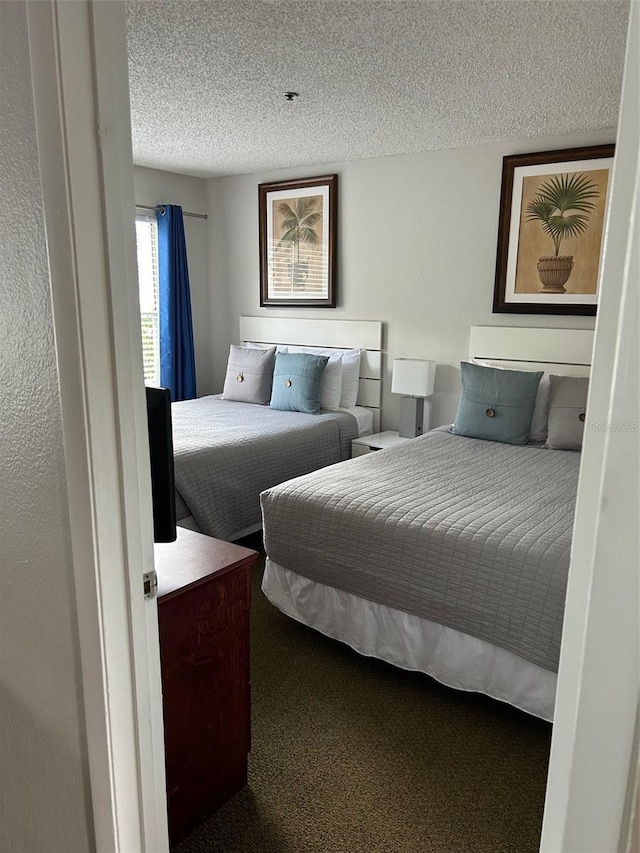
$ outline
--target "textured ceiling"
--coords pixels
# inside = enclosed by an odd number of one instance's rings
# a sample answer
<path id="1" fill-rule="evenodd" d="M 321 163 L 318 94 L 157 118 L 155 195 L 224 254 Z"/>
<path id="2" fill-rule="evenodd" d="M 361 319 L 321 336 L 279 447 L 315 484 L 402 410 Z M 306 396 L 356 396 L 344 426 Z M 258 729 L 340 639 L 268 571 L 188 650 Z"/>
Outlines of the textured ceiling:
<path id="1" fill-rule="evenodd" d="M 506 139 L 604 129 L 617 124 L 629 0 L 360 0 L 132 0 L 128 4 L 129 61 L 134 159 L 141 165 L 206 177 L 435 149 L 452 148 Z M 286 89 L 301 93 L 292 103 L 283 98 Z"/>

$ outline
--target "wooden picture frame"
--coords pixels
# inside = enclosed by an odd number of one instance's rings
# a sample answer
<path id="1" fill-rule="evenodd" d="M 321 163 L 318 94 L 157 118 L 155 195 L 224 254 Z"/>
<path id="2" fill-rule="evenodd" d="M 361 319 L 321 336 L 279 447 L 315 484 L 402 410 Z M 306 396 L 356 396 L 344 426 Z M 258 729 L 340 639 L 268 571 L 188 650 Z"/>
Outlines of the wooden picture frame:
<path id="1" fill-rule="evenodd" d="M 336 258 L 337 194 L 338 176 L 335 174 L 305 179 L 259 184 L 260 306 L 324 307 L 336 308 Z"/>
<path id="2" fill-rule="evenodd" d="M 599 272 L 615 145 L 608 144 L 571 149 L 505 156 L 503 163 L 493 312 L 568 315 L 596 315 Z"/>

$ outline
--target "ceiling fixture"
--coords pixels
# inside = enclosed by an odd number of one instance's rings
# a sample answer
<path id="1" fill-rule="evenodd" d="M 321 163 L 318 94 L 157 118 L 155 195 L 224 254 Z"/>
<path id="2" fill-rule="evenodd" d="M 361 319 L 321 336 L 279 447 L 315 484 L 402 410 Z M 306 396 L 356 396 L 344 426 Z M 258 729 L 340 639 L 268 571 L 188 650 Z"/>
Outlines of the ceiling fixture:
<path id="1" fill-rule="evenodd" d="M 299 93 L 294 91 L 286 91 L 284 94 L 285 99 L 288 101 L 292 101 L 296 98 L 299 97 Z"/>

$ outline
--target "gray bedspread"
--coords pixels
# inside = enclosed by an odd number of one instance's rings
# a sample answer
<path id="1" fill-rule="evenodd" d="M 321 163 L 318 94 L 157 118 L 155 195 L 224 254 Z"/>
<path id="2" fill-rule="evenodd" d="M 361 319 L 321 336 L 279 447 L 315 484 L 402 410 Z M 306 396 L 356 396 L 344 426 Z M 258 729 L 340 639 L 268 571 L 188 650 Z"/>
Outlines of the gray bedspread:
<path id="1" fill-rule="evenodd" d="M 263 522 L 268 557 L 285 568 L 316 581 L 453 628 L 497 645 L 545 668 L 557 672 L 580 454 L 464 438 L 439 429 L 397 447 L 360 457 L 275 488 L 262 494 Z"/>
<path id="2" fill-rule="evenodd" d="M 358 434 L 357 422 L 352 415 L 340 411 L 315 415 L 278 411 L 266 406 L 226 401 L 215 395 L 172 404 L 174 456 L 178 519 L 191 514 L 202 532 L 221 539 L 233 539 L 261 523 L 259 496 L 261 491 L 289 479 L 349 458 L 351 442 Z"/>

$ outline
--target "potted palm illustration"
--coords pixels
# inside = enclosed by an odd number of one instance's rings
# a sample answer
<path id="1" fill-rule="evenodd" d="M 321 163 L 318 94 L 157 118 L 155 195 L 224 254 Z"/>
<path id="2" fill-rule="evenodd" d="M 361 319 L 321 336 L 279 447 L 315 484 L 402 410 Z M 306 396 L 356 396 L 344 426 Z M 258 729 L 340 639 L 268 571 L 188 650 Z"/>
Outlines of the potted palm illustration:
<path id="1" fill-rule="evenodd" d="M 539 221 L 544 232 L 552 239 L 555 251 L 553 256 L 540 257 L 537 264 L 538 274 L 543 286 L 543 292 L 563 293 L 573 267 L 573 255 L 560 255 L 561 244 L 565 238 L 578 236 L 586 231 L 589 225 L 591 211 L 596 207 L 592 199 L 597 198 L 599 194 L 597 186 L 582 173 L 554 175 L 541 184 L 534 199 L 527 206 L 527 221 Z"/>
<path id="2" fill-rule="evenodd" d="M 320 196 L 298 198 L 293 205 L 284 201 L 278 204 L 278 210 L 283 218 L 281 225 L 282 233 L 278 246 L 291 246 L 293 250 L 293 259 L 290 266 L 292 289 L 299 289 L 305 288 L 309 265 L 308 261 L 300 261 L 300 244 L 307 244 L 315 247 L 321 240 L 315 228 L 322 215 L 317 208 L 321 201 Z"/>

